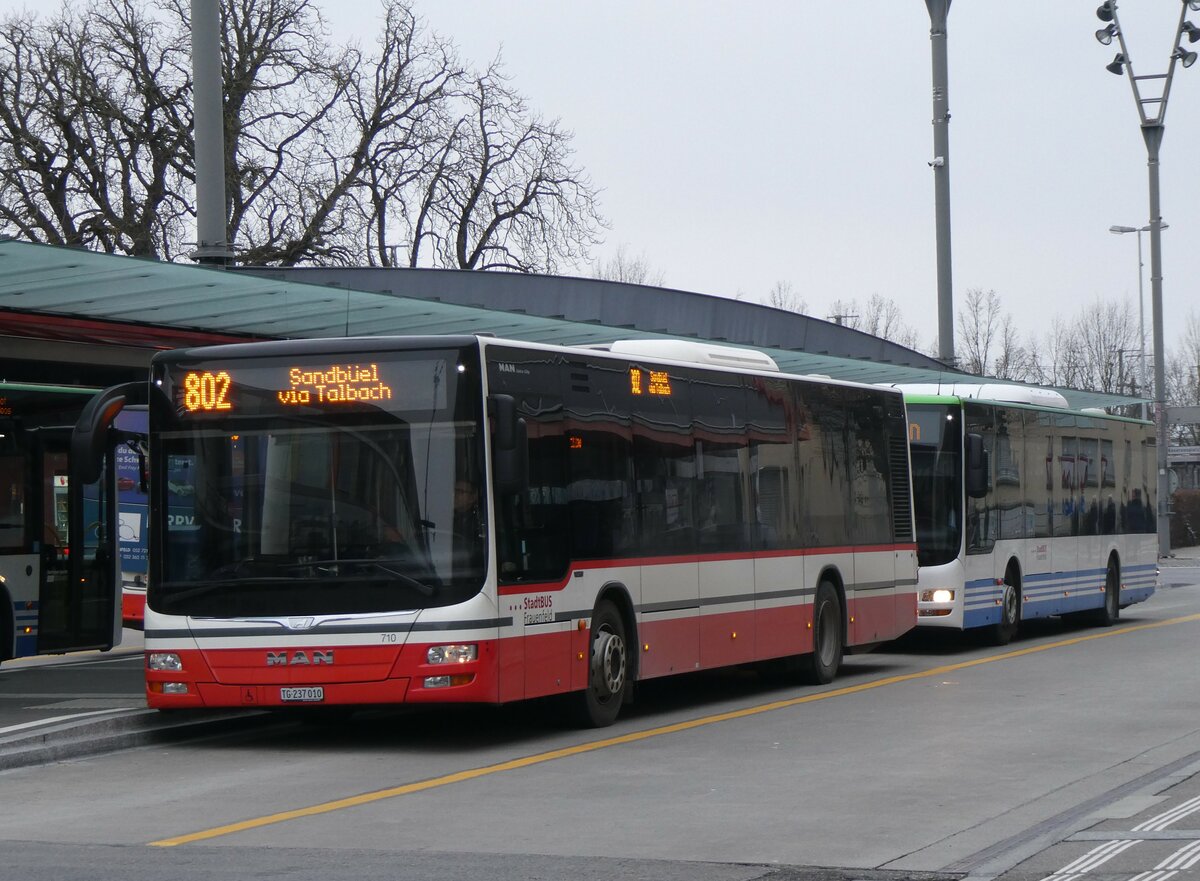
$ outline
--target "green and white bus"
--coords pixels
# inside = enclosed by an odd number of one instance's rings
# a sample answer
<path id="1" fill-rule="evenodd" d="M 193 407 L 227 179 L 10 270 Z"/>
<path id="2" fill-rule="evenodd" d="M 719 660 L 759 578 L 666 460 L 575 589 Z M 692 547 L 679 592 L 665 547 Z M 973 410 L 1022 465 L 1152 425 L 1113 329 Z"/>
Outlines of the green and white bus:
<path id="1" fill-rule="evenodd" d="M 999 645 L 1010 641 L 1022 620 L 1069 615 L 1107 626 L 1117 619 L 1120 609 L 1151 597 L 1157 578 L 1155 471 L 1156 447 L 1152 423 L 1109 415 L 1099 410 L 1071 411 L 1062 395 L 1049 390 L 999 384 L 903 385 L 908 413 L 918 560 L 918 626 L 982 631 Z"/>

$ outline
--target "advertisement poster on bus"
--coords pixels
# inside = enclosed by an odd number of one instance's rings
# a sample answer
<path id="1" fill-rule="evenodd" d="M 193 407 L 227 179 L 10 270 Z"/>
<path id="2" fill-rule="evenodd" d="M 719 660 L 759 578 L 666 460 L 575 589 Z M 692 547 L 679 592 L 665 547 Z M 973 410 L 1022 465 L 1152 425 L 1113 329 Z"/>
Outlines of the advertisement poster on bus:
<path id="1" fill-rule="evenodd" d="M 148 501 L 143 482 L 144 463 L 137 450 L 127 444 L 119 444 L 115 453 L 118 496 L 118 524 L 122 587 L 122 617 L 126 626 L 140 627 L 144 616 L 144 607 L 148 573 Z M 148 425 L 147 411 L 141 409 L 125 409 L 116 418 L 116 428 L 145 437 Z"/>

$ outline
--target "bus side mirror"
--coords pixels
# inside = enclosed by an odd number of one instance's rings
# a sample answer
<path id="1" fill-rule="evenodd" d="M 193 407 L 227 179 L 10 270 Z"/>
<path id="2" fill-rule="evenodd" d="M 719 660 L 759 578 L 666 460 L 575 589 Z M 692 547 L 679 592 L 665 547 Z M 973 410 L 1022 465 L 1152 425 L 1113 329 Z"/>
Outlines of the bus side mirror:
<path id="1" fill-rule="evenodd" d="M 988 473 L 989 469 L 989 458 L 984 446 L 982 434 L 969 433 L 965 436 L 966 456 L 966 495 L 970 498 L 977 499 L 986 496 L 989 489 Z"/>
<path id="2" fill-rule="evenodd" d="M 144 400 L 147 393 L 145 382 L 134 382 L 111 387 L 100 392 L 85 405 L 73 429 L 70 442 L 70 453 L 73 479 L 88 484 L 96 482 L 102 474 L 104 459 L 109 447 L 109 431 L 113 426 L 119 412 L 130 402 Z"/>
<path id="3" fill-rule="evenodd" d="M 496 394 L 488 397 L 488 415 L 493 419 L 493 440 L 495 449 L 501 451 L 511 450 L 515 445 L 515 437 L 517 418 L 517 410 L 515 400 L 511 395 Z"/>
<path id="4" fill-rule="evenodd" d="M 496 394 L 489 397 L 488 404 L 489 415 L 493 418 L 493 464 L 495 488 L 498 494 L 507 495 L 521 491 L 527 483 L 528 467 L 528 452 L 526 422 L 518 417 L 515 399 L 509 395 Z"/>

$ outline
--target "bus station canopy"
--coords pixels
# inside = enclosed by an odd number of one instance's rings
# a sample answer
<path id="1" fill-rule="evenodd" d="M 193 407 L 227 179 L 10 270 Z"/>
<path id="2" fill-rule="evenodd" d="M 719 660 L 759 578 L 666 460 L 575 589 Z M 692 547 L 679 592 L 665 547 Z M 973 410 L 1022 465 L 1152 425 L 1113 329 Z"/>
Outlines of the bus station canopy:
<path id="1" fill-rule="evenodd" d="M 597 345 L 621 339 L 681 337 L 757 349 L 771 356 L 784 372 L 821 375 L 866 383 L 921 383 L 979 381 L 904 347 L 808 317 L 723 298 L 593 280 L 440 270 L 223 270 L 8 240 L 0 242 L 0 336 L 58 339 L 73 333 L 88 341 L 162 348 L 213 340 L 478 333 L 560 345 Z M 708 312 L 710 324 L 677 329 L 644 305 L 658 294 L 674 298 L 672 312 L 691 316 Z M 1141 398 L 1059 388 L 1072 407 L 1109 407 L 1142 402 Z M 572 314 L 568 297 L 553 294 L 566 289 L 574 298 L 617 304 L 615 308 Z M 448 302 L 456 291 L 489 305 Z M 804 328 L 800 336 L 765 329 L 789 326 Z M 522 305 L 522 286 L 537 295 L 526 298 L 541 314 Z M 488 297 L 489 287 L 497 292 L 495 304 Z M 641 316 L 652 315 L 650 328 Z"/>

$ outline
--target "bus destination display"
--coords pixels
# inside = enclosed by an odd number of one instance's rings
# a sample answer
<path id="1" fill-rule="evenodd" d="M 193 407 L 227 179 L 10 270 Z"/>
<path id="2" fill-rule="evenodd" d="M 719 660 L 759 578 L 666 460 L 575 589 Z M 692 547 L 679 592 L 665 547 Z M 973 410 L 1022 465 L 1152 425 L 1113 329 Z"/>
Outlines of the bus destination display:
<path id="1" fill-rule="evenodd" d="M 177 407 L 182 415 L 246 415 L 295 410 L 325 410 L 360 409 L 365 406 L 392 409 L 442 408 L 446 401 L 445 360 L 395 361 L 304 365 L 286 364 L 267 366 L 259 364 L 204 365 L 180 371 L 174 387 Z"/>

